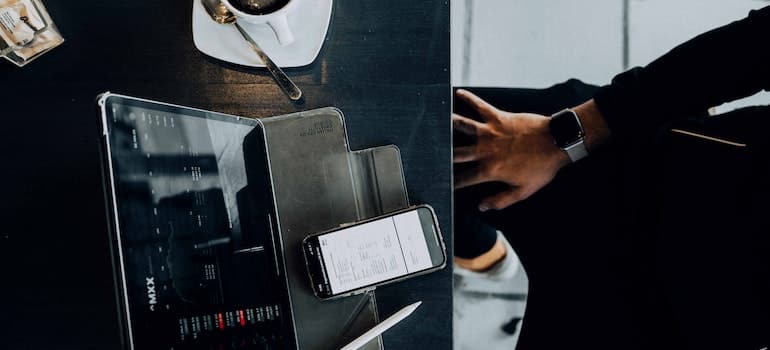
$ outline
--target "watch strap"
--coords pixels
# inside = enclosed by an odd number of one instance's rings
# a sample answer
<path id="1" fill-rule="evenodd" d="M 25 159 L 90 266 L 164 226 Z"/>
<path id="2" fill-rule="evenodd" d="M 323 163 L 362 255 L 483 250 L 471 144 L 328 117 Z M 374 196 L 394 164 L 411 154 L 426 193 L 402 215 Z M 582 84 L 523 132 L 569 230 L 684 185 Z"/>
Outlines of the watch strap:
<path id="1" fill-rule="evenodd" d="M 567 154 L 569 158 L 573 163 L 579 160 L 588 156 L 588 151 L 586 146 L 584 142 L 584 138 L 581 138 L 579 141 L 563 149 Z"/>

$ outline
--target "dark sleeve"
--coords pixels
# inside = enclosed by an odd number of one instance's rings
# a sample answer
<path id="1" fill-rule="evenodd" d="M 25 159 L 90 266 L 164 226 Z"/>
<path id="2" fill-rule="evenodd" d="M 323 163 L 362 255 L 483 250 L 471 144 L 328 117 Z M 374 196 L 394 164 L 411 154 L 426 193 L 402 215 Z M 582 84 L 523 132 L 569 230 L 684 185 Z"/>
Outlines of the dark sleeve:
<path id="1" fill-rule="evenodd" d="M 770 88 L 770 6 L 751 12 L 748 17 L 700 35 L 675 48 L 645 67 L 638 67 L 617 75 L 610 84 L 601 88 L 593 97 L 614 134 L 623 134 L 636 129 L 657 128 L 670 119 L 704 113 L 708 108 L 756 93 Z"/>

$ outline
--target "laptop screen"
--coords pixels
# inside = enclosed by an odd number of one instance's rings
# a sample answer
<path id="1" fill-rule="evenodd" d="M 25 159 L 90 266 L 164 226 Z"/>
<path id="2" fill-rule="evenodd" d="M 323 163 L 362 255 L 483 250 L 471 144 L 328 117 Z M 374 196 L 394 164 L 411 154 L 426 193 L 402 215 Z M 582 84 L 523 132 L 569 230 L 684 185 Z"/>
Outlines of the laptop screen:
<path id="1" fill-rule="evenodd" d="M 268 175 L 264 167 L 264 144 L 257 121 L 127 98 L 111 96 L 106 100 L 104 120 L 107 131 L 106 166 L 111 178 L 112 216 L 116 218 L 113 250 L 117 265 L 123 270 L 116 278 L 122 283 L 120 290 L 131 346 L 138 349 L 282 349 L 290 337 L 285 334 L 290 318 L 286 303 L 286 281 L 280 270 L 272 232 L 272 200 Z"/>

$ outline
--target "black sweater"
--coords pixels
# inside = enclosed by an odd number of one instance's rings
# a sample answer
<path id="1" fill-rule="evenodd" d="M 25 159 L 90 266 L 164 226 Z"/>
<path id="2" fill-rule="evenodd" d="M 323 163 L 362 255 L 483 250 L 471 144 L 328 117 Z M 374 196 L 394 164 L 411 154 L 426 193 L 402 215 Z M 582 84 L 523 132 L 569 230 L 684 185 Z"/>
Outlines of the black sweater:
<path id="1" fill-rule="evenodd" d="M 633 130 L 648 130 L 648 127 L 656 128 L 673 118 L 703 114 L 708 108 L 753 94 L 763 89 L 770 90 L 770 6 L 757 10 L 751 11 L 748 17 L 700 35 L 675 48 L 645 67 L 637 67 L 616 76 L 610 85 L 604 86 L 595 94 L 594 99 L 613 133 L 620 136 Z"/>

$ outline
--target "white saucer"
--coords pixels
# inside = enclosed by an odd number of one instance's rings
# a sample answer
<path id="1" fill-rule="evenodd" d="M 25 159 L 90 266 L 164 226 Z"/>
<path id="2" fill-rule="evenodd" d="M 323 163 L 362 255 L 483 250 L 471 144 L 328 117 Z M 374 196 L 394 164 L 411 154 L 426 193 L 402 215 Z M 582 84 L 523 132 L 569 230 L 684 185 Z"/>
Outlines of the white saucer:
<path id="1" fill-rule="evenodd" d="M 298 67 L 311 64 L 318 55 L 325 40 L 332 12 L 332 0 L 292 0 L 300 2 L 288 15 L 288 22 L 296 40 L 290 45 L 283 46 L 279 44 L 273 30 L 266 24 L 253 24 L 243 21 L 238 22 L 271 58 L 278 65 L 282 67 Z M 200 0 L 193 0 L 192 26 L 194 43 L 197 49 L 207 55 L 220 60 L 251 67 L 265 67 L 264 63 L 259 59 L 233 25 L 229 24 L 219 24 L 213 21 L 206 12 Z"/>

